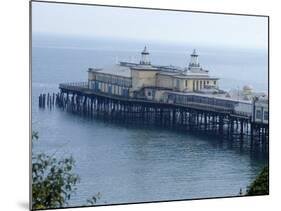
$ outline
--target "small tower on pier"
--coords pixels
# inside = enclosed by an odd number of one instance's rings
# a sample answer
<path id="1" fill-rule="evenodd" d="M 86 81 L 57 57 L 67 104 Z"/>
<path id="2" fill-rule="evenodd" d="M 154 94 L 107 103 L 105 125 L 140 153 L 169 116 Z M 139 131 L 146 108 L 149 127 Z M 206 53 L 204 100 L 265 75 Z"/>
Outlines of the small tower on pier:
<path id="1" fill-rule="evenodd" d="M 147 51 L 147 47 L 145 46 L 143 51 L 141 53 L 141 57 L 140 64 L 143 65 L 150 65 L 151 64 L 150 61 L 149 56 L 149 52 Z"/>
<path id="2" fill-rule="evenodd" d="M 189 65 L 189 68 L 200 68 L 199 58 L 198 58 L 199 56 L 196 51 L 196 49 L 194 49 L 192 54 L 191 55 L 190 54 L 191 58 Z"/>

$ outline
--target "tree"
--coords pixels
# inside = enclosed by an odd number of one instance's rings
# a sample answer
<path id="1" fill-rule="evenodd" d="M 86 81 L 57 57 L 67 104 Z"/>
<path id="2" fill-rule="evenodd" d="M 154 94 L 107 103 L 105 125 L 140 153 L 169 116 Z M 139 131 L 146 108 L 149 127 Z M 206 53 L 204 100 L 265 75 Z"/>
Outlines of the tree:
<path id="1" fill-rule="evenodd" d="M 268 195 L 269 193 L 269 167 L 267 166 L 263 168 L 263 169 L 260 173 L 248 188 L 247 191 L 246 195 Z"/>
<path id="2" fill-rule="evenodd" d="M 58 160 L 54 156 L 50 156 L 43 153 L 38 154 L 32 154 L 32 209 L 37 209 L 58 208 L 66 205 L 71 196 L 76 190 L 75 186 L 79 181 L 79 176 L 73 173 L 73 169 L 75 162 L 72 156 Z M 32 141 L 37 140 L 38 138 L 38 133 L 32 132 Z"/>

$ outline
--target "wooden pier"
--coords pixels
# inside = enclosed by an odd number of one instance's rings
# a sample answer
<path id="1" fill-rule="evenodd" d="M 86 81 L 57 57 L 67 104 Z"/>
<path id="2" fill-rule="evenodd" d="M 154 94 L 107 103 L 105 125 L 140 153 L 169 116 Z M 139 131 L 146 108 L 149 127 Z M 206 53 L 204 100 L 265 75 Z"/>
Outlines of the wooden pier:
<path id="1" fill-rule="evenodd" d="M 268 124 L 262 124 L 254 123 L 249 116 L 238 115 L 226 108 L 214 106 L 191 103 L 186 105 L 157 102 L 150 100 L 132 98 L 106 94 L 89 89 L 87 83 L 78 83 L 74 84 L 59 84 L 60 93 L 54 94 L 41 94 L 39 97 L 39 107 L 44 108 L 46 107 L 52 109 L 54 105 L 61 109 L 72 113 L 90 117 L 101 118 L 112 121 L 127 122 L 134 124 L 151 124 L 163 127 L 196 132 L 204 133 L 229 139 L 238 139 L 243 145 L 243 141 L 249 140 L 251 146 L 258 145 L 263 151 L 268 152 L 268 147 L 269 131 Z"/>

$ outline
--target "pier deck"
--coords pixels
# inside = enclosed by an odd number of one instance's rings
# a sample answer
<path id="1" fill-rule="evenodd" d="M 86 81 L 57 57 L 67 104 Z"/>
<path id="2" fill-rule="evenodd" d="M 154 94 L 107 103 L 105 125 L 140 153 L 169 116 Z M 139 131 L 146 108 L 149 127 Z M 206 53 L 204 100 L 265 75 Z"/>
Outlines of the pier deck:
<path id="1" fill-rule="evenodd" d="M 60 84 L 59 87 L 62 92 L 67 93 L 73 93 L 85 95 L 89 97 L 93 96 L 97 96 L 107 98 L 114 100 L 122 101 L 130 103 L 139 103 L 156 106 L 163 107 L 185 108 L 212 112 L 217 112 L 218 114 L 231 115 L 231 116 L 247 120 L 249 120 L 249 116 L 246 116 L 235 114 L 228 108 L 222 106 L 218 106 L 208 105 L 200 103 L 189 102 L 185 104 L 178 104 L 151 100 L 134 98 L 107 94 L 108 93 L 97 92 L 91 89 L 89 89 L 86 82 L 81 82 L 83 83 L 78 83 Z"/>
<path id="2" fill-rule="evenodd" d="M 268 124 L 258 124 L 252 121 L 250 116 L 235 113 L 230 109 L 226 107 L 210 105 L 199 103 L 190 102 L 183 104 L 178 104 L 166 102 L 159 102 L 151 100 L 106 94 L 107 93 L 97 92 L 88 88 L 87 82 L 81 83 L 59 84 L 60 93 L 51 95 L 39 95 L 39 107 L 45 107 L 45 102 L 49 105 L 54 104 L 64 110 L 77 114 L 88 116 L 94 116 L 109 119 L 113 121 L 130 122 L 134 124 L 138 122 L 142 124 L 152 124 L 159 125 L 171 128 L 204 132 L 232 139 L 237 137 L 242 143 L 244 139 L 249 139 L 252 145 L 256 143 L 261 144 L 265 151 L 268 150 Z M 47 100 L 44 99 L 47 96 Z"/>

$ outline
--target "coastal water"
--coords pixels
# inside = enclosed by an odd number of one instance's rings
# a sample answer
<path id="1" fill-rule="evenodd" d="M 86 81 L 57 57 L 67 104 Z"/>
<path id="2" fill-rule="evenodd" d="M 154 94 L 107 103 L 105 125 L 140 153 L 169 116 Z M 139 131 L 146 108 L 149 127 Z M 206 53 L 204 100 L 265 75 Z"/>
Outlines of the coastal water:
<path id="1" fill-rule="evenodd" d="M 140 51 L 144 45 L 139 43 L 124 45 L 120 47 L 115 43 L 94 40 L 58 39 L 44 38 L 34 38 L 32 53 L 32 124 L 33 130 L 38 131 L 40 139 L 33 147 L 33 153 L 42 152 L 60 157 L 73 156 L 76 161 L 75 171 L 81 178 L 76 194 L 70 200 L 69 206 L 78 206 L 86 204 L 86 200 L 97 193 L 101 192 L 101 197 L 96 204 L 130 203 L 135 202 L 231 196 L 238 195 L 240 188 L 244 191 L 260 170 L 268 162 L 267 155 L 260 152 L 251 153 L 247 150 L 240 147 L 239 142 L 231 142 L 210 137 L 186 132 L 173 131 L 162 128 L 134 125 L 118 124 L 103 120 L 89 119 L 67 113 L 58 109 L 48 110 L 39 110 L 38 105 L 38 97 L 40 93 L 57 92 L 59 83 L 64 82 L 87 81 L 87 67 L 100 67 L 114 64 L 116 60 L 129 60 L 137 61 Z M 267 91 L 267 57 L 266 52 L 259 50 L 231 49 L 214 49 L 201 47 L 199 52 L 202 66 L 210 70 L 211 75 L 221 77 L 220 86 L 225 89 L 234 89 L 250 83 L 256 91 Z M 156 44 L 149 45 L 152 63 L 156 64 L 185 66 L 188 62 L 193 46 L 184 46 L 174 47 Z"/>

